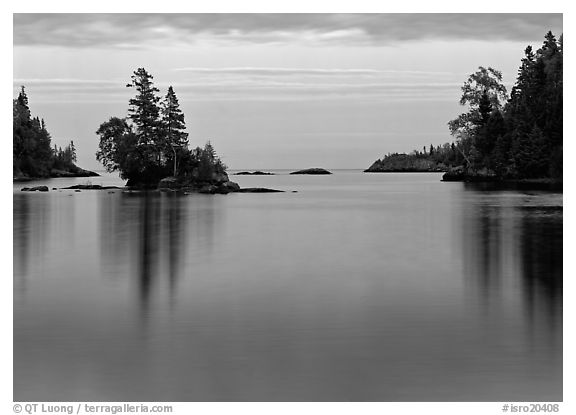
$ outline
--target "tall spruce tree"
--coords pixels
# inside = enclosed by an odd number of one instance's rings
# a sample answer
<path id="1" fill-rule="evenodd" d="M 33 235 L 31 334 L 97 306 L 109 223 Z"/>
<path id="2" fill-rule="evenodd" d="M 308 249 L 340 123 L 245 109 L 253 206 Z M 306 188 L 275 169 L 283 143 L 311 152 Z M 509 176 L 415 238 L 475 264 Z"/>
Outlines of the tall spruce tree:
<path id="1" fill-rule="evenodd" d="M 129 101 L 129 114 L 127 119 L 113 117 L 101 124 L 96 132 L 100 140 L 96 156 L 109 172 L 118 171 L 123 179 L 128 179 L 127 186 L 141 186 L 148 187 L 155 186 L 162 179 L 173 174 L 180 181 L 192 184 L 196 181 L 208 182 L 216 180 L 221 182 L 226 170 L 225 166 L 216 154 L 209 142 L 204 149 L 197 148 L 192 151 L 188 150 L 188 135 L 185 131 L 184 115 L 181 110 L 174 89 L 170 86 L 165 97 L 161 101 L 157 94 L 158 90 L 153 84 L 151 75 L 143 68 L 138 68 L 131 77 L 131 82 L 126 86 L 136 89 L 138 95 Z"/>
<path id="2" fill-rule="evenodd" d="M 160 98 L 157 94 L 160 90 L 153 85 L 153 76 L 148 73 L 144 68 L 138 68 L 131 77 L 131 82 L 126 85 L 127 87 L 134 88 L 137 92 L 136 96 L 129 101 L 128 118 L 132 121 L 137 139 L 137 143 L 135 149 L 136 157 L 140 159 L 140 176 L 143 182 L 150 182 L 155 181 L 157 177 L 162 175 L 163 165 L 163 158 L 165 150 L 164 140 L 160 120 L 160 109 L 159 104 Z"/>
<path id="3" fill-rule="evenodd" d="M 148 151 L 153 151 L 158 157 L 160 150 L 160 129 L 159 116 L 160 110 L 158 105 L 160 98 L 156 95 L 160 90 L 153 85 L 153 76 L 148 73 L 144 68 L 138 68 L 131 77 L 131 82 L 125 86 L 131 88 L 135 88 L 137 93 L 135 97 L 129 100 L 128 118 L 133 122 L 138 140 L 138 144 L 143 147 Z"/>
<path id="4" fill-rule="evenodd" d="M 184 115 L 180 109 L 178 99 L 171 85 L 161 105 L 161 123 L 165 139 L 165 144 L 172 160 L 173 170 L 174 177 L 177 173 L 178 155 L 188 148 L 188 133 L 185 132 L 186 127 L 184 119 Z"/>

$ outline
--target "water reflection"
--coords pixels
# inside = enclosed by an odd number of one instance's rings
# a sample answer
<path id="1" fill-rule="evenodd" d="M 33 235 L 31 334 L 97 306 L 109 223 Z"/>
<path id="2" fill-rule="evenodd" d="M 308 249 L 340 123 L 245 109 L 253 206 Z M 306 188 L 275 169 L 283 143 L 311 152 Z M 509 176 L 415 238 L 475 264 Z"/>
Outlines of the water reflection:
<path id="1" fill-rule="evenodd" d="M 168 265 L 170 304 L 172 308 L 175 304 L 178 280 L 181 278 L 182 257 L 181 253 L 186 250 L 185 245 L 186 242 L 184 236 L 186 217 L 182 215 L 183 206 L 182 204 L 183 198 L 178 195 L 170 194 L 163 200 L 167 206 L 163 212 L 167 218 L 163 221 L 168 223 L 167 230 L 168 228 L 167 242 L 164 246 L 168 261 Z"/>
<path id="2" fill-rule="evenodd" d="M 215 216 L 220 212 L 216 198 L 211 197 L 156 193 L 122 193 L 109 198 L 101 198 L 101 218 L 102 225 L 100 239 L 102 263 L 106 265 L 106 273 L 121 278 L 131 276 L 136 283 L 141 312 L 144 318 L 149 312 L 156 293 L 168 296 L 170 307 L 174 307 L 178 296 L 178 283 L 185 276 L 192 276 L 196 268 L 190 264 L 199 258 L 210 260 L 214 243 Z"/>
<path id="3" fill-rule="evenodd" d="M 15 194 L 13 198 L 13 242 L 14 286 L 16 290 L 25 291 L 25 281 L 28 270 L 27 266 L 28 262 L 30 238 L 30 212 L 29 199 L 23 195 Z"/>
<path id="4" fill-rule="evenodd" d="M 26 302 L 14 301 L 14 396 L 20 400 L 201 400 L 473 400 L 562 400 L 562 221 L 561 196 L 537 193 L 481 191 L 420 179 L 400 185 L 394 175 L 369 176 L 375 183 L 369 192 L 361 191 L 367 177 L 360 174 L 345 187 L 319 192 L 316 183 L 295 195 L 236 195 L 220 196 L 93 192 L 14 195 L 14 281 L 27 278 Z"/>
<path id="5" fill-rule="evenodd" d="M 523 194 L 495 191 L 478 191 L 477 187 L 467 187 L 471 191 L 464 200 L 465 206 L 462 225 L 463 239 L 464 274 L 471 288 L 470 292 L 478 295 L 478 303 L 488 312 L 494 307 L 500 307 L 518 302 L 530 326 L 541 325 L 544 330 L 561 330 L 562 318 L 562 279 L 563 275 L 562 262 L 562 206 L 546 204 L 550 196 L 546 193 L 531 193 Z"/>
<path id="6" fill-rule="evenodd" d="M 517 208 L 521 218 L 521 226 L 519 239 L 522 267 L 522 274 L 524 281 L 523 291 L 525 295 L 526 313 L 533 321 L 538 311 L 543 309 L 546 313 L 547 321 L 551 328 L 561 330 L 563 285 L 563 244 L 562 209 L 558 207 L 546 206 L 542 207 L 521 207 Z"/>
<path id="7" fill-rule="evenodd" d="M 47 247 L 50 242 L 48 239 L 50 235 L 50 225 L 54 222 L 51 217 L 53 212 L 50 201 L 45 194 L 35 195 L 13 194 L 13 240 L 14 288 L 21 294 L 25 293 L 30 272 L 30 265 L 37 265 L 43 261 L 47 251 Z M 42 270 L 42 266 L 38 266 L 37 269 Z M 33 262 L 31 257 L 35 257 Z"/>

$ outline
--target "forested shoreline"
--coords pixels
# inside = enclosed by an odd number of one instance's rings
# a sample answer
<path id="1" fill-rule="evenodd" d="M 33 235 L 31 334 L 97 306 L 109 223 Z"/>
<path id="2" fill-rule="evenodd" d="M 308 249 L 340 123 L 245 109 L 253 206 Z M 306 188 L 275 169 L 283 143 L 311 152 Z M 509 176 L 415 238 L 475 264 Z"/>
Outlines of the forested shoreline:
<path id="1" fill-rule="evenodd" d="M 470 75 L 462 87 L 461 105 L 468 107 L 468 111 L 448 122 L 450 132 L 455 140 L 442 146 L 430 146 L 430 151 L 414 151 L 410 154 L 389 154 L 378 160 L 365 171 L 370 172 L 411 171 L 447 171 L 443 180 L 488 181 L 543 180 L 562 182 L 563 131 L 563 35 L 557 41 L 552 32 L 548 32 L 541 48 L 535 51 L 529 45 L 525 50 L 515 83 L 509 96 L 503 83 L 501 71 L 491 68 L 479 67 L 478 71 Z"/>
<path id="2" fill-rule="evenodd" d="M 97 173 L 82 169 L 75 165 L 77 160 L 76 149 L 73 141 L 63 148 L 51 144 L 51 136 L 47 129 L 44 119 L 33 117 L 30 111 L 28 98 L 23 85 L 17 98 L 13 100 L 13 181 L 26 181 L 40 178 L 57 177 L 85 177 L 98 176 Z"/>
<path id="3" fill-rule="evenodd" d="M 373 163 L 365 172 L 445 172 L 443 180 L 489 181 L 540 180 L 563 181 L 563 35 L 558 39 L 549 31 L 541 47 L 535 51 L 531 46 L 525 48 L 515 83 L 509 95 L 502 81 L 502 73 L 490 67 L 481 67 L 464 82 L 459 103 L 468 110 L 447 123 L 454 142 L 424 148 L 410 153 L 390 153 Z M 138 68 L 133 74 L 127 86 L 136 90 L 136 96 L 129 100 L 128 117 L 112 117 L 98 127 L 99 147 L 96 157 L 109 172 L 117 172 L 133 186 L 156 187 L 162 179 L 170 178 L 180 186 L 203 186 L 228 182 L 226 168 L 209 141 L 203 147 L 189 148 L 184 117 L 172 85 L 163 97 L 158 96 L 159 91 L 153 84 L 153 77 L 143 68 Z M 76 150 L 73 140 L 64 148 L 53 146 L 44 120 L 31 114 L 24 86 L 13 101 L 13 180 L 53 177 L 81 177 L 98 175 L 76 166 Z"/>

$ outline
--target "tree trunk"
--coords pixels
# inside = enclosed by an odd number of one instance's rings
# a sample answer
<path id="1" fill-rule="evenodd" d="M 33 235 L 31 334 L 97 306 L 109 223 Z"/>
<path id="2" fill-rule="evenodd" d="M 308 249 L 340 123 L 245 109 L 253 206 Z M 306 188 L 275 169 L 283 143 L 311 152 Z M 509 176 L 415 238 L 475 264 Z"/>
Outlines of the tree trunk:
<path id="1" fill-rule="evenodd" d="M 176 150 L 173 146 L 172 149 L 174 153 L 174 177 L 176 177 L 177 171 L 177 159 Z"/>

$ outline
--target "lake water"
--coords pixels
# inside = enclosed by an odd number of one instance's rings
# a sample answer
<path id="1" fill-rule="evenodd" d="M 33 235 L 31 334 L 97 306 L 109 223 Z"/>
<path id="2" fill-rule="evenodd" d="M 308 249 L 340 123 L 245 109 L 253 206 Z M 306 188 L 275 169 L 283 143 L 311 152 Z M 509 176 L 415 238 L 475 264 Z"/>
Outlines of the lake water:
<path id="1" fill-rule="evenodd" d="M 276 176 L 230 176 L 243 187 L 270 187 L 298 193 L 206 195 L 184 195 L 62 190 L 45 193 L 18 191 L 30 183 L 14 185 L 13 203 L 14 295 L 14 401 L 557 401 L 562 399 L 562 193 L 535 191 L 488 191 L 460 183 L 442 183 L 440 174 L 364 174 L 359 171 L 336 171 L 332 176 L 291 176 L 282 170 Z M 122 184 L 120 180 L 109 174 L 101 178 L 46 180 L 49 187 L 62 187 L 73 183 Z"/>

